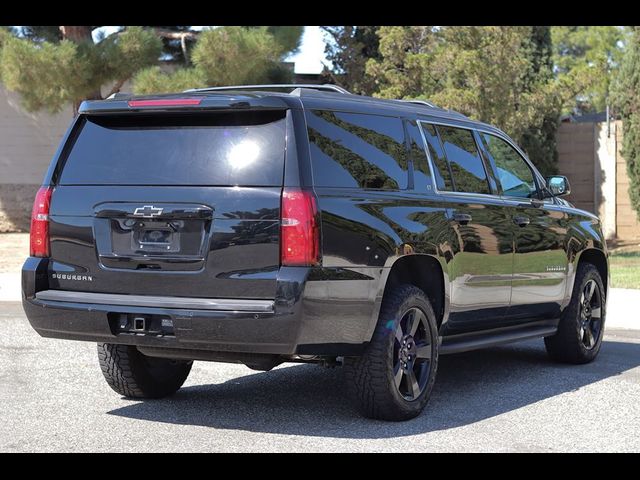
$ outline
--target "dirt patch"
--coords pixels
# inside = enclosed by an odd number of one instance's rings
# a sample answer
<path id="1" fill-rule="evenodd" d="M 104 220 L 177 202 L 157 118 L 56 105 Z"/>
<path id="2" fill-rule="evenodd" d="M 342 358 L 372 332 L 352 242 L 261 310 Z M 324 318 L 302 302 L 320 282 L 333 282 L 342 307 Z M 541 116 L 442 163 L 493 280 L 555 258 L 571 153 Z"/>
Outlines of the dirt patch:
<path id="1" fill-rule="evenodd" d="M 29 234 L 23 233 L 0 233 L 0 273 L 19 273 L 24 262 L 29 253 Z"/>

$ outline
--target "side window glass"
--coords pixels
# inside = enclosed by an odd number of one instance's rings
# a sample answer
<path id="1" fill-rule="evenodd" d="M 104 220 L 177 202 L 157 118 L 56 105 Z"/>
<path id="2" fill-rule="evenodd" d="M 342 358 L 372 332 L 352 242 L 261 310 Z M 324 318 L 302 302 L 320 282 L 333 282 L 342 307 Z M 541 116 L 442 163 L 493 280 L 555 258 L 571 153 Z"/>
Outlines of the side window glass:
<path id="1" fill-rule="evenodd" d="M 430 156 L 435 170 L 435 177 L 438 190 L 443 191 L 452 191 L 453 187 L 452 183 L 451 176 L 444 152 L 436 131 L 434 125 L 425 123 L 421 123 L 422 128 L 429 151 Z"/>
<path id="2" fill-rule="evenodd" d="M 414 169 L 414 183 L 417 189 L 422 190 L 432 190 L 431 171 L 429 167 L 428 160 L 424 147 L 424 144 L 421 133 L 416 122 L 410 119 L 407 123 L 407 131 L 409 142 L 409 158 L 413 161 Z"/>
<path id="3" fill-rule="evenodd" d="M 537 190 L 532 171 L 525 161 L 518 153 L 518 152 L 505 141 L 499 137 L 485 133 L 480 133 L 482 138 L 487 152 L 492 158 L 496 166 L 499 181 L 502 187 L 503 195 L 511 197 L 530 198 L 537 196 Z"/>
<path id="4" fill-rule="evenodd" d="M 306 112 L 307 123 L 315 185 L 329 187 L 354 187 L 395 190 L 408 188 L 408 158 L 404 138 L 404 129 L 401 118 L 315 110 Z"/>
<path id="5" fill-rule="evenodd" d="M 472 131 L 460 128 L 445 126 L 438 126 L 437 129 L 440 135 L 446 156 L 452 171 L 454 184 L 455 183 L 456 191 L 470 193 L 478 193 L 489 194 L 491 193 L 485 169 L 476 145 Z"/>

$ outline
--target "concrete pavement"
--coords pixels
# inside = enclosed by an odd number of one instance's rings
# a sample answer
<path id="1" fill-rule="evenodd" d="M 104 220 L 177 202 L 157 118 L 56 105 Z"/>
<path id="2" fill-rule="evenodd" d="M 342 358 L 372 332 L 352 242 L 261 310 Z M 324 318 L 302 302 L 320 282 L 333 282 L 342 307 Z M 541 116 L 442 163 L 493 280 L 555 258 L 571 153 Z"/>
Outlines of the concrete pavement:
<path id="1" fill-rule="evenodd" d="M 100 373 L 94 344 L 41 338 L 29 326 L 18 302 L 4 302 L 0 311 L 0 451 L 110 451 L 127 452 L 150 451 L 203 451 L 207 452 L 284 451 L 383 451 L 387 452 L 456 451 L 640 451 L 640 331 L 608 328 L 599 358 L 589 365 L 571 366 L 552 363 L 546 356 L 541 339 L 480 351 L 442 357 L 431 403 L 420 417 L 404 423 L 388 423 L 363 419 L 348 405 L 341 368 L 330 370 L 310 365 L 290 365 L 259 373 L 239 365 L 196 362 L 184 387 L 172 398 L 150 401 L 125 400 L 109 388 Z"/>

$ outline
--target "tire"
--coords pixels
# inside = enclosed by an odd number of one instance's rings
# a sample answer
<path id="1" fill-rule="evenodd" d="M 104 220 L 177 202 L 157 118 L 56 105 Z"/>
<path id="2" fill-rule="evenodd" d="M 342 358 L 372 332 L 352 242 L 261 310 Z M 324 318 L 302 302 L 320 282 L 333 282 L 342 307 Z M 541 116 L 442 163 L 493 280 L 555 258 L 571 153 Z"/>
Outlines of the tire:
<path id="1" fill-rule="evenodd" d="M 168 396 L 176 392 L 182 385 L 190 372 L 193 362 L 150 357 L 144 355 L 134 346 L 99 343 L 97 347 L 100 367 L 109 386 L 118 393 L 129 398 L 160 398 Z"/>
<path id="2" fill-rule="evenodd" d="M 345 375 L 351 395 L 359 411 L 368 418 L 392 421 L 402 421 L 416 417 L 421 413 L 429 399 L 436 375 L 438 360 L 438 335 L 436 318 L 430 303 L 423 291 L 412 285 L 401 285 L 388 292 L 384 297 L 377 325 L 371 340 L 362 356 L 345 358 Z M 418 323 L 411 336 L 411 325 L 416 324 L 416 317 Z M 407 368 L 402 367 L 406 360 Z M 421 352 L 415 356 L 412 352 Z M 415 384 L 410 380 L 415 379 Z"/>
<path id="3" fill-rule="evenodd" d="M 577 270 L 571 300 L 563 313 L 559 324 L 557 333 L 544 339 L 546 349 L 550 357 L 555 360 L 563 363 L 580 364 L 588 363 L 594 360 L 600 351 L 604 331 L 606 311 L 606 304 L 605 291 L 601 277 L 596 267 L 589 263 L 580 263 Z M 585 299 L 590 304 L 586 307 Z M 589 301 L 589 291 L 591 291 L 591 296 Z"/>

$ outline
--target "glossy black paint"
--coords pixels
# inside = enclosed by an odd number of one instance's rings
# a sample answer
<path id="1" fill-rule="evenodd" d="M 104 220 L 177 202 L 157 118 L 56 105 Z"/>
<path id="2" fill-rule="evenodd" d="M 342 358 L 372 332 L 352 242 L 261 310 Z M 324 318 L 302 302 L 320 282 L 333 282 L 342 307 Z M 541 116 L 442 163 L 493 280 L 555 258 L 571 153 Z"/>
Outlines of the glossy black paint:
<path id="1" fill-rule="evenodd" d="M 24 307 L 31 323 L 42 336 L 196 350 L 293 355 L 357 355 L 372 337 L 388 279 L 397 279 L 400 264 L 406 272 L 413 265 L 429 265 L 429 275 L 439 275 L 432 283 L 442 285 L 442 290 L 430 291 L 443 340 L 476 348 L 496 340 L 549 334 L 569 301 L 577 265 L 585 251 L 602 259 L 606 271 L 607 253 L 599 219 L 559 198 L 544 196 L 544 178 L 534 170 L 541 194 L 539 199 L 515 199 L 502 196 L 494 165 L 482 154 L 491 190 L 489 195 L 468 195 L 439 191 L 424 174 L 417 172 L 409 140 L 406 189 L 398 190 L 315 187 L 305 111 L 320 110 L 398 117 L 405 123 L 405 133 L 412 128 L 407 122 L 425 122 L 485 131 L 508 140 L 501 131 L 453 112 L 403 103 L 316 92 L 298 97 L 279 93 L 207 93 L 192 94 L 204 100 L 196 109 L 227 110 L 250 108 L 287 109 L 287 134 L 283 186 L 313 188 L 321 215 L 322 265 L 314 268 L 279 266 L 280 187 L 249 187 L 59 186 L 57 159 L 64 151 L 65 138 L 43 184 L 54 186 L 51 209 L 51 259 L 28 259 L 23 268 Z M 212 213 L 200 220 L 204 242 L 187 263 L 145 258 L 104 259 L 111 239 L 105 225 L 113 219 L 113 202 L 124 202 L 116 216 L 126 217 L 132 205 L 191 205 Z M 275 301 L 274 314 L 172 311 L 150 308 L 131 312 L 125 307 L 35 301 L 34 292 L 47 289 L 194 297 L 271 299 Z M 175 319 L 175 338 L 114 335 L 107 322 L 109 312 L 163 314 Z M 80 113 L 131 112 L 124 100 L 84 103 Z M 52 272 L 93 274 L 94 282 L 52 279 Z M 467 338 L 484 331 L 482 341 Z"/>

